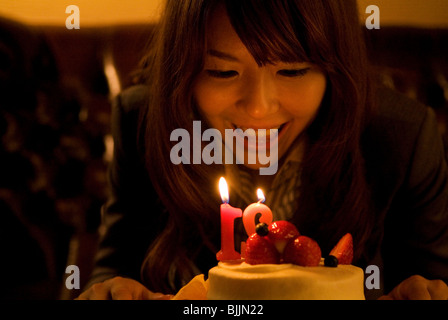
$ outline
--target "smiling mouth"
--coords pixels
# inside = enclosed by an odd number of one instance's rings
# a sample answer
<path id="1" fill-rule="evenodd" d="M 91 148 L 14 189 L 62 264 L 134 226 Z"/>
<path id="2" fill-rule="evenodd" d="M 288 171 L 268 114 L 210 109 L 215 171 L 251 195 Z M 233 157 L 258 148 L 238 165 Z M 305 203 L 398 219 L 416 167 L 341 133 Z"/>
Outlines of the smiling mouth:
<path id="1" fill-rule="evenodd" d="M 288 123 L 289 122 L 287 122 L 278 126 L 267 128 L 254 128 L 250 127 L 240 126 L 237 125 L 232 123 L 233 128 L 234 130 L 239 129 L 240 129 L 246 134 L 249 136 L 256 136 L 256 137 L 260 136 L 264 136 L 269 137 L 270 135 L 270 130 L 274 129 L 278 130 L 277 132 L 279 136 Z M 251 130 L 247 131 L 249 130 L 247 129 L 253 129 Z"/>

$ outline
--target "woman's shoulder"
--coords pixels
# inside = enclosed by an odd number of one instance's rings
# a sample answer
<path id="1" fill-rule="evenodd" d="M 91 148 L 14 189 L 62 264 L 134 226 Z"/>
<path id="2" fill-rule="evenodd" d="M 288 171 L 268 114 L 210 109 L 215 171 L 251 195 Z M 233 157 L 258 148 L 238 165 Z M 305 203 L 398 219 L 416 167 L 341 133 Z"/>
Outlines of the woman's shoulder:
<path id="1" fill-rule="evenodd" d="M 147 87 L 143 85 L 135 85 L 125 89 L 118 94 L 113 101 L 111 116 L 111 128 L 116 144 L 120 144 L 128 146 L 133 146 L 138 139 L 140 133 L 138 129 L 143 117 L 145 108 L 149 102 Z"/>
<path id="2" fill-rule="evenodd" d="M 429 150 L 430 155 L 437 153 L 443 148 L 435 114 L 432 109 L 410 98 L 405 95 L 388 88 L 380 88 L 377 93 L 377 107 L 364 132 L 362 140 L 363 146 L 363 150 L 367 163 L 371 162 L 373 167 L 380 162 L 387 166 L 393 168 L 389 171 L 399 171 L 399 167 L 404 169 L 415 155 L 417 149 L 422 150 L 434 145 L 433 151 Z"/>
<path id="3" fill-rule="evenodd" d="M 419 127 L 427 115 L 429 108 L 402 93 L 386 87 L 382 87 L 377 89 L 377 106 L 372 121 L 373 123 L 378 122 L 386 124 L 389 123 L 393 123 L 396 125 L 400 123 L 404 125 Z"/>
<path id="4" fill-rule="evenodd" d="M 127 113 L 140 110 L 140 109 L 148 104 L 149 100 L 149 92 L 147 86 L 142 84 L 137 84 L 139 85 L 134 85 L 127 88 L 120 92 L 116 99 L 116 104 L 119 105 L 123 112 Z"/>
<path id="5" fill-rule="evenodd" d="M 381 137 L 399 143 L 403 143 L 414 140 L 420 134 L 425 123 L 430 123 L 437 127 L 435 115 L 432 109 L 405 95 L 392 89 L 383 87 L 378 89 L 376 95 L 376 108 L 369 121 L 363 136 L 371 136 L 375 139 L 381 139 Z"/>

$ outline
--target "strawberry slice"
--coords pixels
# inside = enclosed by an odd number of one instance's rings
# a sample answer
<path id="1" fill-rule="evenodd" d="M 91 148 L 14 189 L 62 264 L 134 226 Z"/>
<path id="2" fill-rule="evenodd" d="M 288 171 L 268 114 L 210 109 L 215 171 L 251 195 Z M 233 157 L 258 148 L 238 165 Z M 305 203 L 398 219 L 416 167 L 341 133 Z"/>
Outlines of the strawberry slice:
<path id="1" fill-rule="evenodd" d="M 347 233 L 341 238 L 335 247 L 331 250 L 330 255 L 334 256 L 338 259 L 338 263 L 341 264 L 351 264 L 353 260 L 353 239 L 351 234 Z"/>
<path id="2" fill-rule="evenodd" d="M 316 241 L 306 236 L 301 235 L 294 240 L 289 242 L 285 247 L 283 255 L 283 259 L 285 263 L 291 263 L 302 266 L 318 266 L 320 262 L 321 258 L 321 249 Z"/>
<path id="3" fill-rule="evenodd" d="M 296 227 L 291 223 L 287 221 L 281 220 L 273 222 L 269 226 L 269 231 L 268 238 L 273 242 L 277 249 L 280 254 L 282 254 L 286 245 L 291 241 L 298 237 L 300 234 Z"/>
<path id="4" fill-rule="evenodd" d="M 250 236 L 246 242 L 245 262 L 252 265 L 259 264 L 278 264 L 280 261 L 280 256 L 277 250 L 274 245 L 267 236 L 261 236 L 255 233 Z"/>

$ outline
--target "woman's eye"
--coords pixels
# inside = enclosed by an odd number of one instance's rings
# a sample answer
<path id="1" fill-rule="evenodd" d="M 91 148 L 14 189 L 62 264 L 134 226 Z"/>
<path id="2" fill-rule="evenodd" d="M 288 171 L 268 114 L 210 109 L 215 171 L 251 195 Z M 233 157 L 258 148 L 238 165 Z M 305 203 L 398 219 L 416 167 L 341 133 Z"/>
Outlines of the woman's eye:
<path id="1" fill-rule="evenodd" d="M 238 75 L 238 72 L 233 70 L 226 71 L 216 70 L 206 70 L 209 76 L 217 78 L 224 78 L 222 79 L 230 78 L 234 77 Z"/>
<path id="2" fill-rule="evenodd" d="M 310 68 L 305 68 L 301 69 L 286 69 L 280 70 L 279 69 L 278 74 L 286 77 L 298 77 L 305 76 L 308 72 Z"/>

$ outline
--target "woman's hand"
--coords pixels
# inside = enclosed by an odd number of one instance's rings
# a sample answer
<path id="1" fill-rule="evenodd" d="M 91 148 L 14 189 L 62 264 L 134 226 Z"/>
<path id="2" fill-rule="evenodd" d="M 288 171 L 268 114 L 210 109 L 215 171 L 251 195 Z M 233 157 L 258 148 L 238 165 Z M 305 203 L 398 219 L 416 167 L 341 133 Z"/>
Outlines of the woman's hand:
<path id="1" fill-rule="evenodd" d="M 448 300 L 448 287 L 446 283 L 441 280 L 429 280 L 419 275 L 415 275 L 408 278 L 395 287 L 388 295 L 383 296 L 378 299 L 383 300 Z"/>
<path id="2" fill-rule="evenodd" d="M 153 293 L 140 283 L 132 279 L 120 277 L 114 277 L 103 282 L 94 284 L 79 296 L 76 300 L 168 300 L 172 298 L 172 295 L 167 295 L 160 293 Z"/>

